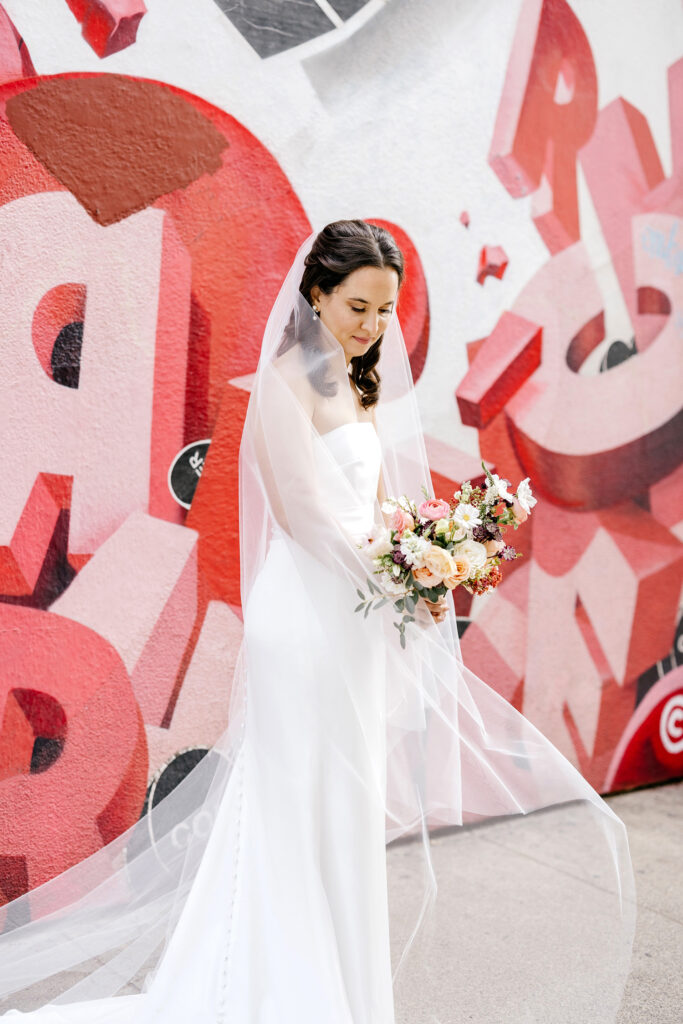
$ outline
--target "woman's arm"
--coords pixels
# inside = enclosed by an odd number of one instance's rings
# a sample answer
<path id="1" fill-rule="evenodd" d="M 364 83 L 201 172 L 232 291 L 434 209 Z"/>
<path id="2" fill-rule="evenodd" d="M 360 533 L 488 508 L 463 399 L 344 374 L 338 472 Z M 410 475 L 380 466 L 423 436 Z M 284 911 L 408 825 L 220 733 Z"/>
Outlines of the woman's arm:
<path id="1" fill-rule="evenodd" d="M 439 598 L 438 602 L 431 602 L 423 597 L 421 599 L 427 607 L 433 618 L 437 622 L 442 621 L 446 614 L 447 607 L 446 602 L 446 596 Z M 383 477 L 382 466 L 380 468 L 377 493 L 380 509 L 387 496 Z M 390 513 L 382 512 L 385 525 L 388 526 L 392 517 Z M 371 408 L 371 418 L 376 427 L 375 412 L 374 404 Z"/>
<path id="2" fill-rule="evenodd" d="M 365 582 L 367 570 L 365 561 L 352 536 L 337 517 L 324 491 L 320 489 L 321 471 L 318 455 L 325 459 L 325 450 L 315 451 L 316 430 L 313 424 L 318 399 L 309 379 L 291 360 L 290 352 L 264 366 L 258 376 L 257 390 L 253 389 L 247 415 L 248 425 L 243 436 L 245 473 L 244 485 L 259 488 L 268 514 L 288 536 L 315 559 L 337 573 L 346 575 L 357 587 Z M 339 467 L 333 465 L 333 455 L 326 454 L 330 467 L 338 473 L 340 489 L 346 483 L 349 500 L 353 497 L 353 487 Z"/>
<path id="3" fill-rule="evenodd" d="M 380 509 L 387 497 L 382 467 L 381 465 L 380 467 L 377 492 L 377 496 L 380 507 Z M 382 511 L 383 520 L 385 525 L 388 526 L 391 519 L 391 514 Z M 374 403 L 371 407 L 371 420 L 376 429 L 375 406 Z"/>

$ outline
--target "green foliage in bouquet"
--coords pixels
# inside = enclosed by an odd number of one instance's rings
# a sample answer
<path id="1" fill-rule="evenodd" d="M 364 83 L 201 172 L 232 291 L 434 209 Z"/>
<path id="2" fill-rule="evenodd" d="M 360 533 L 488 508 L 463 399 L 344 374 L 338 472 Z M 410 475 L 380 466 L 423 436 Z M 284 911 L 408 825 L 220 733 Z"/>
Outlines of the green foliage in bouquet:
<path id="1" fill-rule="evenodd" d="M 415 617 L 412 613 L 415 609 L 419 599 L 417 593 L 408 593 L 403 597 L 399 598 L 392 603 L 398 613 L 403 613 L 401 621 L 392 623 L 399 630 L 401 647 L 405 648 L 406 644 L 405 637 L 405 623 L 415 621 Z M 364 617 L 366 618 L 371 608 L 377 609 L 390 601 L 389 595 L 383 594 L 382 590 L 367 577 L 366 578 L 370 594 L 367 598 L 361 589 L 357 587 L 357 594 L 362 599 L 353 611 L 358 612 L 364 609 Z M 373 596 L 379 594 L 379 598 Z"/>

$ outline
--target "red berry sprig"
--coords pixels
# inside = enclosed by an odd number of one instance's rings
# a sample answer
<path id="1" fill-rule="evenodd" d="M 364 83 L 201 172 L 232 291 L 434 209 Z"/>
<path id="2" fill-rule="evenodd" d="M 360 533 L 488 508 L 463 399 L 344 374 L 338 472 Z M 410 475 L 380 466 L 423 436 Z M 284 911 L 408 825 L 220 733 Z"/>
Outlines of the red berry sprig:
<path id="1" fill-rule="evenodd" d="M 486 575 L 468 583 L 466 587 L 471 593 L 480 595 L 491 589 L 495 588 L 501 581 L 503 577 L 502 571 L 499 565 L 494 565 Z"/>

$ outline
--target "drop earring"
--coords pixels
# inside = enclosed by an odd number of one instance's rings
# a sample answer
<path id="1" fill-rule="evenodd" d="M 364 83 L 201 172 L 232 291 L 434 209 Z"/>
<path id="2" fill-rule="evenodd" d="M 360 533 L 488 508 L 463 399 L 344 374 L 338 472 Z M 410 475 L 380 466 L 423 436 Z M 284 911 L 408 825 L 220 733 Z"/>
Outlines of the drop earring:
<path id="1" fill-rule="evenodd" d="M 319 313 L 319 309 L 316 305 L 312 305 L 312 316 L 315 321 L 316 317 Z"/>

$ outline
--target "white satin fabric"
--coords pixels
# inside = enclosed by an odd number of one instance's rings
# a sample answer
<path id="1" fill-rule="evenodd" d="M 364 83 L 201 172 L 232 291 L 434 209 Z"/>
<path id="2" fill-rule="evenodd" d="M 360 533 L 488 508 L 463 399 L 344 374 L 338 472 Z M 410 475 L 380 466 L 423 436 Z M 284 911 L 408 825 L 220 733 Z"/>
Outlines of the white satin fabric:
<path id="1" fill-rule="evenodd" d="M 375 499 L 381 463 L 381 447 L 375 428 L 369 420 L 363 420 L 344 424 L 315 437 L 315 449 L 319 484 L 323 499 L 348 531 L 355 536 L 363 536 L 373 525 Z M 350 501 L 347 492 L 337 488 L 338 475 L 328 473 L 328 461 L 318 457 L 321 443 L 330 450 L 352 486 L 354 493 Z"/>
<path id="2" fill-rule="evenodd" d="M 384 797 L 372 787 L 372 765 L 384 762 L 384 650 L 370 630 L 360 630 L 351 590 L 302 549 L 299 553 L 276 532 L 244 613 L 250 690 L 246 719 L 245 782 L 246 815 L 230 978 L 227 993 L 227 1020 L 253 1024 L 389 1024 L 393 1019 L 386 872 Z M 315 438 L 315 445 L 326 445 L 359 498 L 353 503 L 336 487 L 338 476 L 326 472 L 329 461 L 316 455 L 322 497 L 352 536 L 371 526 L 381 458 L 379 441 L 372 423 L 347 423 Z M 342 667 L 330 654 L 329 638 L 321 624 L 332 622 L 345 637 L 348 663 Z M 345 683 L 350 667 L 358 685 L 351 694 Z M 313 589 L 302 586 L 304 581 L 318 580 Z M 323 741 L 333 735 L 334 749 Z"/>
<path id="3" fill-rule="evenodd" d="M 250 686 L 243 742 L 196 879 L 161 962 L 143 992 L 58 1006 L 48 1004 L 26 1014 L 11 1009 L 5 1015 L 45 1024 L 142 1024 L 163 1019 L 166 1024 L 390 1024 L 394 1021 L 387 894 L 384 799 L 373 787 L 372 764 L 384 762 L 384 655 L 371 627 L 363 629 L 341 581 L 301 549 L 296 557 L 277 529 L 244 611 Z M 358 501 L 352 501 L 316 447 L 321 497 L 353 537 L 371 526 L 382 454 L 377 433 L 369 420 L 344 424 L 316 438 L 316 445 L 324 444 L 353 487 Z M 329 659 L 328 639 L 320 624 L 334 620 L 347 638 L 348 665 Z M 344 681 L 353 665 L 358 688 L 351 695 Z M 303 586 L 302 574 L 308 582 L 317 573 L 315 590 Z M 334 750 L 320 741 L 331 734 L 336 738 Z"/>

